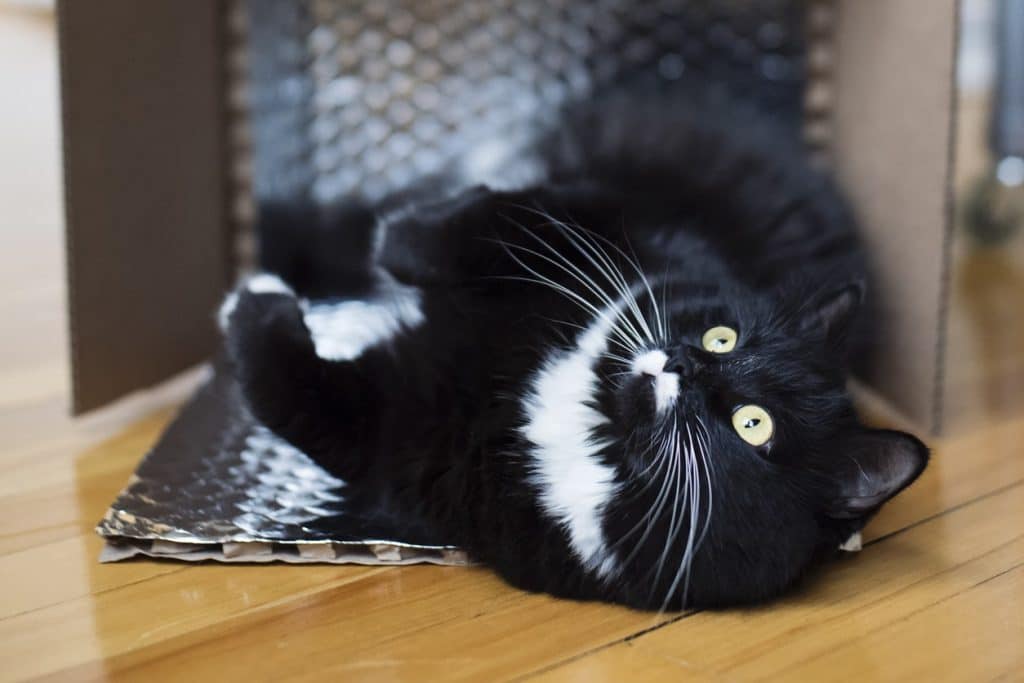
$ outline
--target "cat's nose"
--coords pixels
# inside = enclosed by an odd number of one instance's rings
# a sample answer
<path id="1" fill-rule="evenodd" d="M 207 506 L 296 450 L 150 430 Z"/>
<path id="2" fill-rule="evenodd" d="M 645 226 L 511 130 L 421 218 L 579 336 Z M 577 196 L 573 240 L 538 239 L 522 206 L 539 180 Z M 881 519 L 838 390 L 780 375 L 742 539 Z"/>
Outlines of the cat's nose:
<path id="1" fill-rule="evenodd" d="M 684 345 L 676 350 L 669 358 L 665 366 L 664 371 L 678 374 L 682 378 L 690 379 L 700 374 L 709 364 L 706 353 L 695 347 Z"/>

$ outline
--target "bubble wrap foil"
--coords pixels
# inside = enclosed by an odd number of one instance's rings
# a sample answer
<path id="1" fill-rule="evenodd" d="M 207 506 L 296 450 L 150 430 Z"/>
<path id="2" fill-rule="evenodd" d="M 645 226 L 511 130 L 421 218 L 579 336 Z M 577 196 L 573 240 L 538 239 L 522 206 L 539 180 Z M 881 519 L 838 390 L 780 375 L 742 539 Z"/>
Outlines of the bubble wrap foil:
<path id="1" fill-rule="evenodd" d="M 323 470 L 304 455 L 255 422 L 243 406 L 237 385 L 219 361 L 211 378 L 186 405 L 139 467 L 99 524 L 96 531 L 108 540 L 101 559 L 109 562 L 141 554 L 189 560 L 324 562 L 466 564 L 465 554 L 437 539 L 427 538 L 388 519 L 362 516 L 345 509 L 345 484 Z"/>
<path id="2" fill-rule="evenodd" d="M 327 203 L 355 196 L 373 201 L 422 177 L 440 174 L 468 183 L 487 181 L 495 174 L 496 145 L 510 145 L 520 136 L 521 128 L 554 112 L 565 101 L 626 80 L 671 83 L 691 74 L 718 84 L 800 130 L 805 66 L 805 27 L 808 9 L 821 0 L 368 0 L 364 2 L 247 0 L 250 121 L 253 139 L 253 190 L 256 200 L 303 196 Z"/>

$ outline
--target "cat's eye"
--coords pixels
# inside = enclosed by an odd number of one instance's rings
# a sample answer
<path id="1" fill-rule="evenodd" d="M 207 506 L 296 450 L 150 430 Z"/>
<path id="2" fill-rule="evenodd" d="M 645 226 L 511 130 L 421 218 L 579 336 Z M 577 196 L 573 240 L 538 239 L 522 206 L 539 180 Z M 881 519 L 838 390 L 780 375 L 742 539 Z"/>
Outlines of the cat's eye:
<path id="1" fill-rule="evenodd" d="M 749 404 L 738 408 L 732 415 L 732 424 L 738 435 L 747 443 L 757 447 L 762 446 L 770 440 L 774 433 L 774 425 L 771 416 L 760 406 Z"/>
<path id="2" fill-rule="evenodd" d="M 705 332 L 702 339 L 702 344 L 705 350 L 714 353 L 727 353 L 733 350 L 736 344 L 738 333 L 733 329 L 727 326 L 715 326 Z"/>

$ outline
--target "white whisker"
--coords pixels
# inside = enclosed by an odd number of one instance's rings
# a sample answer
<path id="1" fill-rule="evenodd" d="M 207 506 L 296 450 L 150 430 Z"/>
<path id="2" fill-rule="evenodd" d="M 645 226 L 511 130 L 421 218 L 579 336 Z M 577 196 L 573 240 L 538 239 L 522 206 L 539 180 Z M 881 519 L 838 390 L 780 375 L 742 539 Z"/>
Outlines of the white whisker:
<path id="1" fill-rule="evenodd" d="M 578 252 L 582 255 L 607 278 L 609 282 L 629 303 L 631 311 L 645 331 L 649 341 L 653 344 L 657 343 L 647 323 L 646 319 L 640 311 L 631 288 L 627 284 L 624 275 L 605 250 L 595 243 L 599 240 L 616 250 L 640 276 L 647 289 L 660 324 L 661 317 L 646 277 L 635 260 L 630 258 L 622 249 L 606 238 L 586 230 L 577 225 L 575 228 L 540 209 L 524 206 L 522 208 L 548 220 L 550 224 L 560 229 L 569 239 Z M 554 249 L 545 243 L 548 248 Z"/>
<path id="2" fill-rule="evenodd" d="M 680 501 L 680 495 L 685 495 L 686 487 L 682 486 L 684 477 L 688 481 L 690 473 L 688 458 L 685 462 L 681 456 L 681 447 L 678 430 L 674 436 L 673 459 L 675 465 L 674 488 L 675 488 L 668 533 L 664 543 L 662 552 L 656 566 L 656 572 L 652 584 L 652 588 L 657 586 L 670 550 L 676 539 L 681 526 L 677 529 L 677 517 L 681 506 Z M 685 496 L 682 502 L 685 503 Z"/>
<path id="3" fill-rule="evenodd" d="M 620 294 L 628 299 L 629 308 L 643 329 L 649 341 L 655 345 L 656 340 L 647 323 L 646 319 L 640 310 L 634 294 L 626 282 L 623 274 L 606 253 L 591 242 L 590 244 L 575 230 L 562 221 L 558 221 L 552 218 L 552 224 L 559 228 L 568 237 L 579 253 L 608 278 L 613 287 L 619 290 Z M 592 254 L 602 263 L 597 262 Z M 635 264 L 631 264 L 636 268 Z"/>
<path id="4" fill-rule="evenodd" d="M 510 221 L 517 227 L 552 254 L 557 260 L 527 247 L 520 245 L 503 243 L 508 248 L 515 248 L 541 259 L 565 272 L 586 287 L 606 305 L 611 305 L 613 301 L 612 297 L 578 266 L 541 237 L 521 224 Z M 629 306 L 633 307 L 632 293 L 624 290 L 617 285 L 615 274 L 621 279 L 621 274 L 611 270 L 602 268 L 587 256 L 588 259 L 619 293 Z M 642 343 L 642 337 L 639 331 L 630 322 L 626 320 L 638 342 Z M 640 320 L 641 325 L 645 327 L 647 322 Z M 653 342 L 648 330 L 648 341 Z M 577 251 L 582 252 L 577 245 Z"/>
<path id="5" fill-rule="evenodd" d="M 618 308 L 606 293 L 588 284 L 562 265 L 540 253 L 519 245 L 509 245 L 503 244 L 510 256 L 525 270 L 537 279 L 508 276 L 502 279 L 518 279 L 548 286 L 579 305 L 586 311 L 597 317 L 604 318 L 605 313 L 579 293 L 556 281 L 538 272 L 510 251 L 514 248 L 533 255 L 551 264 L 567 273 L 586 287 L 606 306 L 614 310 Z M 624 345 L 633 351 L 643 346 L 643 341 L 638 331 L 630 325 L 624 330 L 622 324 L 626 321 L 618 314 L 615 319 L 604 319 L 617 332 Z"/>
<path id="6" fill-rule="evenodd" d="M 635 495 L 642 493 L 655 481 L 662 475 L 662 470 L 667 464 L 668 470 L 661 479 L 661 486 L 654 502 L 639 521 L 616 541 L 616 546 L 621 544 L 639 530 L 642 525 L 646 525 L 645 530 L 640 539 L 634 544 L 633 549 L 621 563 L 625 566 L 630 562 L 641 548 L 653 529 L 653 525 L 660 515 L 667 500 L 673 473 L 672 443 L 671 439 L 674 435 L 674 429 L 672 433 L 667 433 L 658 451 L 658 455 L 655 461 L 657 465 L 655 473 Z M 650 469 L 650 465 L 644 470 L 644 474 Z"/>
<path id="7" fill-rule="evenodd" d="M 616 251 L 633 269 L 641 279 L 647 292 L 656 316 L 656 329 L 661 330 L 661 343 L 665 342 L 665 330 L 661 313 L 657 307 L 657 303 L 646 275 L 638 264 L 635 254 L 628 254 L 612 241 L 603 236 L 584 229 L 577 224 L 574 228 L 547 215 L 549 219 L 553 220 L 564 229 L 572 231 L 578 235 L 581 231 L 593 240 L 602 242 Z M 611 267 L 615 267 L 604 250 L 597 249 L 604 257 L 607 262 Z M 620 280 L 625 284 L 624 276 L 616 269 L 620 274 Z M 631 253 L 632 248 L 630 244 Z"/>

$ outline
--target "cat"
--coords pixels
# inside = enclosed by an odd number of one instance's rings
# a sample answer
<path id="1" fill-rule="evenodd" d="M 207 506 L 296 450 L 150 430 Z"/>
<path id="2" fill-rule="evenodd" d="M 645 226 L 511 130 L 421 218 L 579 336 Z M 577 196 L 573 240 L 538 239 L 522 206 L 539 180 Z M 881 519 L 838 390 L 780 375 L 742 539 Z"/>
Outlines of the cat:
<path id="1" fill-rule="evenodd" d="M 857 534 L 879 507 L 915 480 L 928 463 L 928 449 L 911 434 L 861 425 L 845 386 L 850 365 L 870 342 L 871 322 L 862 320 L 869 265 L 850 212 L 830 178 L 811 169 L 791 143 L 744 111 L 706 100 L 610 95 L 570 106 L 522 154 L 541 169 L 534 181 L 512 189 L 481 185 L 431 199 L 395 197 L 384 215 L 357 208 L 330 217 L 285 206 L 269 212 L 288 232 L 266 237 L 264 262 L 274 264 L 275 245 L 290 234 L 292 253 L 230 294 L 220 312 L 228 358 L 250 410 L 260 421 L 346 483 L 346 505 L 379 511 L 459 546 L 515 586 L 566 598 L 609 601 L 648 610 L 721 607 L 766 601 L 783 593 Z"/>

